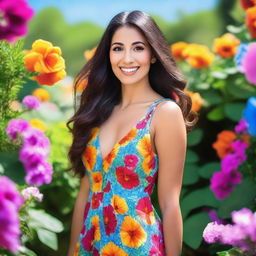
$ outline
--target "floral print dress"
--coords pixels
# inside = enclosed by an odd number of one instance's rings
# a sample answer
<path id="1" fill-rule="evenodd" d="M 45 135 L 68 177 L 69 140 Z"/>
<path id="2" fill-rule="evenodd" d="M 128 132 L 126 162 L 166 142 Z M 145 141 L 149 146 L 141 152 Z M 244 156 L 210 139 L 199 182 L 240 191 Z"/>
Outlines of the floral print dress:
<path id="1" fill-rule="evenodd" d="M 86 171 L 90 181 L 90 191 L 84 213 L 84 224 L 79 237 L 74 255 L 75 256 L 91 255 L 96 256 L 100 255 L 105 256 L 125 256 L 129 255 L 134 256 L 144 255 L 164 256 L 164 245 L 162 227 L 162 223 L 151 202 L 150 196 L 153 190 L 158 171 L 158 156 L 153 152 L 149 134 L 150 123 L 155 109 L 160 102 L 171 99 L 167 98 L 163 98 L 152 103 L 147 113 L 120 141 L 116 143 L 111 151 L 104 159 L 102 159 L 99 140 L 99 127 L 92 128 L 92 136 L 85 149 L 82 158 Z"/>

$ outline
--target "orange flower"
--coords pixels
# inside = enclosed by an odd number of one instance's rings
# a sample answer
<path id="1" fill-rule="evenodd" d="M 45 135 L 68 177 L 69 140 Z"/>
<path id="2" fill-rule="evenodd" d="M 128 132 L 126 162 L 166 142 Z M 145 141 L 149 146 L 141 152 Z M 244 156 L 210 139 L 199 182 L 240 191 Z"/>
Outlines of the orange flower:
<path id="1" fill-rule="evenodd" d="M 180 42 L 175 43 L 171 45 L 171 52 L 174 58 L 178 60 L 184 59 L 183 53 L 184 49 L 190 44 L 188 44 L 184 42 L 180 41 Z"/>
<path id="2" fill-rule="evenodd" d="M 185 93 L 189 95 L 191 97 L 192 101 L 192 110 L 198 112 L 201 108 L 202 105 L 204 101 L 201 97 L 199 93 L 186 90 L 185 89 Z"/>
<path id="3" fill-rule="evenodd" d="M 246 10 L 246 25 L 250 33 L 253 38 L 256 38 L 256 6 L 252 7 Z"/>
<path id="4" fill-rule="evenodd" d="M 102 176 L 101 172 L 94 172 L 91 174 L 92 178 L 92 183 L 93 183 L 92 187 L 92 191 L 97 192 L 101 191 L 102 187 Z"/>
<path id="5" fill-rule="evenodd" d="M 99 216 L 94 216 L 91 218 L 92 226 L 94 226 L 95 230 L 94 228 L 94 240 L 99 241 L 101 237 L 100 231 Z"/>
<path id="6" fill-rule="evenodd" d="M 32 95 L 39 99 L 41 102 L 48 101 L 50 99 L 50 95 L 48 91 L 42 88 L 39 88 L 35 89 L 32 93 Z"/>
<path id="7" fill-rule="evenodd" d="M 236 138 L 236 134 L 232 131 L 224 130 L 218 134 L 217 137 L 217 141 L 212 144 L 213 148 L 216 150 L 218 155 L 221 159 L 227 155 L 227 154 L 232 152 L 232 148 L 231 144 Z"/>
<path id="8" fill-rule="evenodd" d="M 224 58 L 227 58 L 235 56 L 237 49 L 238 45 L 240 44 L 240 40 L 237 37 L 230 33 L 225 33 L 224 35 L 218 38 L 214 39 L 213 51 L 215 52 Z"/>
<path id="9" fill-rule="evenodd" d="M 110 166 L 115 158 L 119 150 L 120 146 L 118 143 L 117 143 L 111 151 L 103 160 L 103 169 L 106 173 L 108 171 Z"/>
<path id="10" fill-rule="evenodd" d="M 129 216 L 125 216 L 124 219 L 124 220 L 121 226 L 120 234 L 121 240 L 123 244 L 129 247 L 136 248 L 140 246 L 145 243 L 147 237 L 147 233 L 145 232 L 143 228 L 136 220 Z"/>
<path id="11" fill-rule="evenodd" d="M 97 48 L 98 47 L 94 47 L 94 48 L 90 50 L 86 50 L 84 53 L 84 57 L 85 57 L 87 61 L 91 59 L 94 55 Z"/>
<path id="12" fill-rule="evenodd" d="M 32 45 L 32 49 L 27 52 L 24 57 L 25 66 L 28 71 L 41 73 L 33 78 L 40 84 L 52 85 L 66 76 L 65 67 L 65 62 L 61 55 L 62 55 L 60 47 L 54 47 L 50 42 L 40 39 L 35 41 Z"/>
<path id="13" fill-rule="evenodd" d="M 207 46 L 196 44 L 189 44 L 182 52 L 183 58 L 185 58 L 188 63 L 191 67 L 199 69 L 210 66 L 214 60 L 214 56 L 209 50 Z"/>
<path id="14" fill-rule="evenodd" d="M 91 145 L 87 145 L 82 157 L 83 157 L 83 161 L 87 170 L 90 171 L 94 168 L 96 161 L 96 156 L 97 152 L 96 147 Z"/>
<path id="15" fill-rule="evenodd" d="M 46 131 L 47 127 L 45 123 L 37 119 L 31 119 L 30 122 L 31 126 L 40 130 L 44 132 Z"/>
<path id="16" fill-rule="evenodd" d="M 76 86 L 76 91 L 81 92 L 86 88 L 88 81 L 87 79 L 84 79 L 80 81 L 81 82 L 77 84 L 79 85 Z"/>
<path id="17" fill-rule="evenodd" d="M 153 170 L 155 167 L 156 162 L 155 161 L 154 155 L 152 153 L 152 155 L 145 158 L 142 163 L 142 167 L 145 173 L 148 175 L 150 174 L 151 170 Z"/>
<path id="18" fill-rule="evenodd" d="M 122 138 L 119 142 L 120 146 L 124 146 L 128 144 L 128 142 L 132 140 L 136 135 L 137 134 L 137 130 L 136 128 L 132 128 L 128 133 L 127 135 Z"/>
<path id="19" fill-rule="evenodd" d="M 73 256 L 79 256 L 80 245 L 77 241 L 75 249 Z"/>
<path id="20" fill-rule="evenodd" d="M 109 242 L 109 243 L 105 245 L 102 249 L 101 254 L 103 256 L 128 256 L 128 254 L 121 248 L 116 245 L 112 242 Z"/>
<path id="21" fill-rule="evenodd" d="M 121 197 L 117 195 L 113 195 L 112 200 L 111 198 L 111 203 L 113 207 L 115 212 L 119 214 L 125 214 L 128 210 L 128 206 L 124 198 Z"/>

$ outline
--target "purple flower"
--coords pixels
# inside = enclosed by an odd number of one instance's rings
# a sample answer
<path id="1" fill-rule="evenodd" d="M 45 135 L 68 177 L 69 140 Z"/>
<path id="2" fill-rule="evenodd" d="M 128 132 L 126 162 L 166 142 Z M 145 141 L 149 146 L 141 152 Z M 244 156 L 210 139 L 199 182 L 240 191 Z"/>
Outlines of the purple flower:
<path id="1" fill-rule="evenodd" d="M 25 133 L 24 134 L 23 139 L 24 141 L 24 145 L 27 146 L 40 147 L 46 150 L 48 150 L 50 145 L 50 141 L 49 140 L 41 130 L 33 128 L 31 128 Z"/>
<path id="2" fill-rule="evenodd" d="M 210 184 L 210 189 L 214 192 L 215 196 L 220 200 L 224 199 L 225 198 L 232 192 L 234 188 L 234 184 L 238 184 L 241 183 L 241 179 L 242 177 L 241 173 L 237 172 L 238 171 L 226 172 L 221 171 L 219 172 L 215 172 L 212 177 L 210 181 L 211 185 Z"/>
<path id="3" fill-rule="evenodd" d="M 52 180 L 52 176 L 53 172 L 51 164 L 47 162 L 41 162 L 37 167 L 36 169 L 32 169 L 28 171 L 26 176 L 25 179 L 26 183 L 30 185 L 35 185 L 40 186 L 44 184 L 44 183 L 49 184 Z"/>
<path id="4" fill-rule="evenodd" d="M 203 232 L 203 236 L 204 240 L 208 243 L 214 243 L 220 241 L 221 237 L 221 235 L 225 226 L 221 224 L 217 224 L 217 222 L 209 222 Z"/>
<path id="5" fill-rule="evenodd" d="M 16 187 L 14 183 L 8 178 L 4 176 L 0 176 L 0 224 L 0 246 L 4 247 L 14 253 L 17 252 L 20 245 L 19 237 L 20 233 L 19 226 L 19 218 L 18 214 L 19 208 L 23 203 L 23 200 Z"/>
<path id="6" fill-rule="evenodd" d="M 24 0 L 0 0 L 0 40 L 7 40 L 11 42 L 15 40 L 17 39 L 15 38 L 25 35 L 27 32 L 27 24 L 29 19 L 31 19 L 34 13 L 33 9 L 29 7 L 26 1 Z"/>
<path id="7" fill-rule="evenodd" d="M 40 107 L 40 101 L 35 96 L 29 95 L 27 96 L 25 96 L 22 101 L 22 102 L 27 108 L 33 110 L 31 109 L 36 109 Z"/>
<path id="8" fill-rule="evenodd" d="M 224 221 L 220 218 L 217 216 L 217 214 L 216 210 L 212 209 L 210 209 L 209 211 L 208 209 L 208 214 L 211 220 L 212 221 L 217 223 L 218 224 L 224 224 Z"/>
<path id="9" fill-rule="evenodd" d="M 240 160 L 237 156 L 237 154 L 227 154 L 223 159 L 222 157 L 221 164 L 221 170 L 225 172 L 229 172 L 228 173 L 234 170 L 237 170 L 239 165 L 241 161 Z"/>
<path id="10" fill-rule="evenodd" d="M 238 124 L 236 125 L 234 129 L 237 134 L 239 133 L 243 134 L 247 134 L 249 132 L 247 131 L 248 125 L 245 119 L 240 119 Z"/>
<path id="11" fill-rule="evenodd" d="M 248 47 L 247 52 L 245 53 L 241 63 L 241 67 L 245 74 L 246 78 L 251 84 L 256 85 L 256 60 L 255 62 L 256 56 L 256 43 L 250 43 Z"/>
<path id="12" fill-rule="evenodd" d="M 28 200 L 32 197 L 36 199 L 37 201 L 41 202 L 43 198 L 43 194 L 40 193 L 37 187 L 36 187 L 30 186 L 32 187 L 28 187 L 22 190 L 21 192 L 23 196 L 26 200 Z"/>
<path id="13" fill-rule="evenodd" d="M 6 133 L 7 133 L 11 140 L 15 140 L 19 137 L 18 136 L 20 132 L 21 134 L 27 131 L 30 127 L 29 121 L 28 123 L 27 121 L 20 119 L 11 119 L 8 124 L 6 129 Z"/>

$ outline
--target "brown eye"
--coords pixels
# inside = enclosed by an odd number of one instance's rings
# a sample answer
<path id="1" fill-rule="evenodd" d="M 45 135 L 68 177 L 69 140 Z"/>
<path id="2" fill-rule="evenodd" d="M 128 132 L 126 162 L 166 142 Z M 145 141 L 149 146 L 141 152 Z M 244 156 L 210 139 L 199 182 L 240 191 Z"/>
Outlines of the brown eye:
<path id="1" fill-rule="evenodd" d="M 119 51 L 123 49 L 120 47 L 115 47 L 111 50 L 115 51 Z"/>
<path id="2" fill-rule="evenodd" d="M 144 47 L 140 46 L 139 46 L 135 47 L 136 52 L 137 51 L 141 51 L 144 50 Z"/>

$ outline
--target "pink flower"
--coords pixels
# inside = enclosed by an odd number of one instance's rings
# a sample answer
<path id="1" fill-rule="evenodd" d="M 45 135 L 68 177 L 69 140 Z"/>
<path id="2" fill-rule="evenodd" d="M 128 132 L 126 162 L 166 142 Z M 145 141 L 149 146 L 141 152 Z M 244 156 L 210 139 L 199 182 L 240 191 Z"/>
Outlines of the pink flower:
<path id="1" fill-rule="evenodd" d="M 31 187 L 33 186 L 29 187 L 28 187 L 22 190 L 21 193 L 26 200 L 28 200 L 32 197 L 36 199 L 37 201 L 41 202 L 43 198 L 43 194 L 41 193 L 40 192 L 37 187 Z"/>
<path id="2" fill-rule="evenodd" d="M 133 154 L 128 154 L 130 155 L 126 155 L 124 158 L 124 162 L 127 168 L 128 167 L 135 168 L 138 161 L 138 157 L 137 156 Z"/>
<path id="3" fill-rule="evenodd" d="M 246 78 L 251 84 L 256 85 L 256 47 L 256 43 L 250 43 L 248 47 L 248 49 L 243 58 L 242 61 L 241 66 L 242 64 L 242 70 L 244 71 Z"/>
<path id="4" fill-rule="evenodd" d="M 18 37 L 23 36 L 27 33 L 27 24 L 29 19 L 31 19 L 34 13 L 33 9 L 29 7 L 26 1 L 24 0 L 0 0 L 0 14 L 1 12 L 0 21 L 0 40 L 7 40 L 11 42 L 17 39 Z"/>

